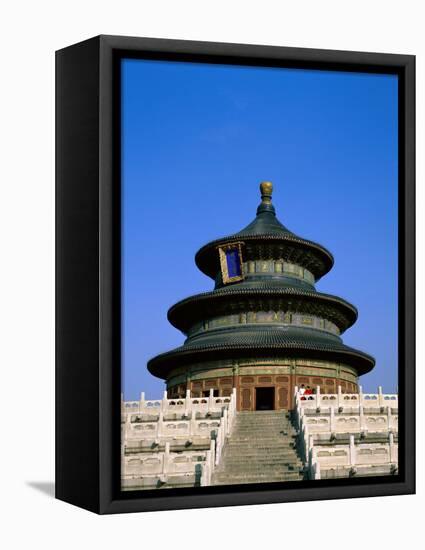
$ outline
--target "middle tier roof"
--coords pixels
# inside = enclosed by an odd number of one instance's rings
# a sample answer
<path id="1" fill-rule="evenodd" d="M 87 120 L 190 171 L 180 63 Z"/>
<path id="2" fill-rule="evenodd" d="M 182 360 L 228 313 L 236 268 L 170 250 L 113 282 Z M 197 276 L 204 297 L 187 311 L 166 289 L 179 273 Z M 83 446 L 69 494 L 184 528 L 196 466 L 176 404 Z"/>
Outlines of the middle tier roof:
<path id="1" fill-rule="evenodd" d="M 281 285 L 272 281 L 250 283 L 245 281 L 238 284 L 191 296 L 178 302 L 168 310 L 168 319 L 171 324 L 186 334 L 193 325 L 199 322 L 218 315 L 239 313 L 249 311 L 283 311 L 312 314 L 335 323 L 341 333 L 354 324 L 358 315 L 356 307 L 341 298 L 312 290 Z"/>

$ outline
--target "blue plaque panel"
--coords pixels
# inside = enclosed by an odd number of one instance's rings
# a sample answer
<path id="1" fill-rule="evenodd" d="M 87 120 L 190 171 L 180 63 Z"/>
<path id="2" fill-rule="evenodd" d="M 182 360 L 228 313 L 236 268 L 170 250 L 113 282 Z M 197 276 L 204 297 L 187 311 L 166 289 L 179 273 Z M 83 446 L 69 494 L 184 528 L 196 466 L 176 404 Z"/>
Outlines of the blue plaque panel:
<path id="1" fill-rule="evenodd" d="M 238 248 L 233 248 L 225 251 L 228 274 L 229 278 L 237 277 L 241 277 L 241 266 L 240 261 L 239 252 Z"/>

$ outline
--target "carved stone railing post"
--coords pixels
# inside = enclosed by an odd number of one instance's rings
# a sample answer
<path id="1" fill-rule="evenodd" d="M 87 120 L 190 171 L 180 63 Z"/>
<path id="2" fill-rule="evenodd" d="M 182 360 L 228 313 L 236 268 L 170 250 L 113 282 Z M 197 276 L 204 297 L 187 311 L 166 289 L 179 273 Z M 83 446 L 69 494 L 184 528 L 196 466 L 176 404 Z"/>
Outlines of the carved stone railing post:
<path id="1" fill-rule="evenodd" d="M 207 486 L 211 486 L 211 479 L 214 466 L 214 458 L 213 454 L 211 450 L 208 450 L 206 454 L 206 464 L 208 464 L 207 477 Z"/>
<path id="2" fill-rule="evenodd" d="M 222 451 L 223 443 L 223 426 L 221 423 L 217 431 L 217 442 L 216 451 L 215 464 L 218 465 L 220 461 Z"/>
<path id="3" fill-rule="evenodd" d="M 359 407 L 363 405 L 363 392 L 361 384 L 359 387 L 358 401 Z"/>
<path id="4" fill-rule="evenodd" d="M 308 453 L 305 458 L 305 462 L 307 462 L 308 468 L 309 479 L 314 479 L 314 475 L 313 456 L 313 450 L 312 448 L 308 450 Z"/>
<path id="5" fill-rule="evenodd" d="M 212 389 L 209 390 L 208 405 L 208 413 L 210 413 L 213 407 L 214 397 L 214 390 Z"/>
<path id="6" fill-rule="evenodd" d="M 320 408 L 321 404 L 321 396 L 320 391 L 320 387 L 319 384 L 316 388 L 316 407 L 319 408 Z"/>
<path id="7" fill-rule="evenodd" d="M 187 389 L 186 391 L 185 406 L 185 410 L 184 414 L 187 418 L 188 417 L 192 410 L 192 404 L 190 396 L 191 394 L 190 389 Z"/>
<path id="8" fill-rule="evenodd" d="M 338 408 L 342 407 L 342 390 L 340 385 L 338 385 L 337 390 L 337 404 Z"/>
<path id="9" fill-rule="evenodd" d="M 209 486 L 211 483 L 211 468 L 210 464 L 211 456 L 211 451 L 207 451 L 206 454 L 206 459 L 202 468 L 200 484 L 202 485 L 200 486 Z"/>
<path id="10" fill-rule="evenodd" d="M 300 427 L 300 412 L 298 407 L 296 403 L 296 406 L 294 410 L 294 417 L 295 425 L 298 431 L 299 431 Z"/>
<path id="11" fill-rule="evenodd" d="M 226 439 L 226 434 L 224 425 L 220 425 L 221 431 L 221 445 L 219 461 L 220 462 L 222 457 L 225 443 Z"/>
<path id="12" fill-rule="evenodd" d="M 194 412 L 193 411 L 189 422 L 190 427 L 189 430 L 189 435 L 191 436 L 195 434 L 197 430 L 196 429 L 196 413 Z"/>
<path id="13" fill-rule="evenodd" d="M 396 459 L 395 453 L 394 436 L 392 432 L 390 432 L 389 435 L 389 459 L 391 463 L 396 463 L 397 461 L 397 457 Z"/>
<path id="14" fill-rule="evenodd" d="M 141 392 L 140 396 L 139 405 L 139 412 L 142 412 L 143 409 L 145 404 L 145 392 Z"/>
<path id="15" fill-rule="evenodd" d="M 124 442 L 121 442 L 121 472 L 124 472 L 125 470 L 126 463 L 125 462 L 125 446 Z"/>
<path id="16" fill-rule="evenodd" d="M 313 475 L 313 479 L 317 480 L 321 479 L 321 475 L 320 464 L 317 458 L 317 453 L 316 455 L 315 449 L 312 449 L 312 457 Z"/>
<path id="17" fill-rule="evenodd" d="M 216 443 L 214 439 L 211 439 L 210 447 L 211 455 L 211 461 L 210 459 L 211 465 L 211 469 L 214 469 L 214 467 L 216 456 Z"/>
<path id="18" fill-rule="evenodd" d="M 232 389 L 231 400 L 233 412 L 236 413 L 237 407 L 237 392 L 236 387 L 233 387 Z"/>
<path id="19" fill-rule="evenodd" d="M 298 412 L 299 410 L 298 425 L 298 429 L 301 430 L 301 427 L 303 423 L 304 417 L 304 410 L 300 405 L 297 409 Z"/>
<path id="20" fill-rule="evenodd" d="M 225 428 L 225 432 L 227 436 L 228 435 L 230 434 L 230 427 L 228 419 L 228 413 L 227 409 L 224 409 L 223 414 L 223 420 Z"/>
<path id="21" fill-rule="evenodd" d="M 309 459 L 305 461 L 308 462 L 308 470 L 309 478 L 312 479 L 320 479 L 320 463 L 318 462 L 316 450 L 314 447 L 311 447 L 309 451 L 308 458 Z"/>
<path id="22" fill-rule="evenodd" d="M 168 442 L 165 442 L 165 451 L 163 457 L 162 473 L 164 476 L 166 475 L 168 471 L 168 467 L 170 458 L 170 442 L 166 441 Z"/>
<path id="23" fill-rule="evenodd" d="M 220 424 L 223 425 L 223 432 L 225 439 L 227 435 L 227 416 L 225 416 L 225 413 L 226 409 L 223 409 L 222 414 L 220 421 Z"/>
<path id="24" fill-rule="evenodd" d="M 168 397 L 167 390 L 164 390 L 163 394 L 163 398 L 161 402 L 161 409 L 164 410 L 168 408 Z"/>
<path id="25" fill-rule="evenodd" d="M 234 388 L 232 392 L 231 401 L 231 431 L 233 428 L 233 424 L 234 424 L 237 412 L 237 399 L 236 388 Z"/>
<path id="26" fill-rule="evenodd" d="M 366 420 L 365 422 L 364 412 L 364 408 L 363 404 L 360 404 L 359 409 L 360 430 L 361 432 L 367 431 Z"/>
<path id="27" fill-rule="evenodd" d="M 163 410 L 160 410 L 159 412 L 159 416 L 157 424 L 157 436 L 158 438 L 161 437 L 162 433 L 163 421 Z"/>
<path id="28" fill-rule="evenodd" d="M 129 435 L 129 431 L 127 428 L 128 424 L 127 423 L 127 418 L 126 419 L 124 425 L 121 421 L 121 443 L 122 443 L 128 439 Z M 126 418 L 127 416 L 126 414 Z"/>
<path id="29" fill-rule="evenodd" d="M 350 466 L 355 466 L 356 462 L 356 451 L 355 446 L 354 435 L 350 435 L 349 442 L 349 456 Z"/>
<path id="30" fill-rule="evenodd" d="M 207 462 L 205 462 L 201 467 L 200 486 L 206 486 L 206 476 Z"/>
<path id="31" fill-rule="evenodd" d="M 331 404 L 330 409 L 330 429 L 331 433 L 334 433 L 335 431 L 335 413 L 334 408 Z"/>
<path id="32" fill-rule="evenodd" d="M 306 431 L 305 431 L 307 438 L 307 451 L 306 455 L 307 457 L 310 456 L 310 451 L 313 451 L 314 445 L 314 436 L 311 434 L 309 434 L 307 426 L 306 427 Z"/>
<path id="33" fill-rule="evenodd" d="M 378 405 L 379 407 L 383 407 L 384 405 L 384 401 L 382 391 L 382 386 L 378 386 Z"/>
<path id="34" fill-rule="evenodd" d="M 301 425 L 302 441 L 303 457 L 306 462 L 308 460 L 309 452 L 309 439 L 308 428 L 306 424 L 302 423 Z"/>

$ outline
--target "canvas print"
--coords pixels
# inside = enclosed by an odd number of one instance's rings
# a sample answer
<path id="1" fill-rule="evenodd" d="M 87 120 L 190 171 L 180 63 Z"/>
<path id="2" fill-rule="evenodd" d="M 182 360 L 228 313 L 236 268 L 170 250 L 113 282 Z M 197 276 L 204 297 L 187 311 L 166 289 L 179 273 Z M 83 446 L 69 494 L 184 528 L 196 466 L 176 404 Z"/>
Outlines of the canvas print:
<path id="1" fill-rule="evenodd" d="M 398 475 L 398 294 L 397 205 L 398 183 L 398 77 L 394 75 L 133 59 L 123 59 L 121 68 L 122 318 L 121 489 L 129 491 L 278 483 Z"/>

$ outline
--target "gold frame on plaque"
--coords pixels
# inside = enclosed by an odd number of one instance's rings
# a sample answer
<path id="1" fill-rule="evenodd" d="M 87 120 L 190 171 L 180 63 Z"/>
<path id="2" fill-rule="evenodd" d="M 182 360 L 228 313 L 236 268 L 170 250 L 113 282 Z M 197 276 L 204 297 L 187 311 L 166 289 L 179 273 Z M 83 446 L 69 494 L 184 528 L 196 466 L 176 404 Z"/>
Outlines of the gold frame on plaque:
<path id="1" fill-rule="evenodd" d="M 226 245 L 217 247 L 219 254 L 221 271 L 223 283 L 226 284 L 239 281 L 244 280 L 243 267 L 242 248 L 243 242 L 236 242 L 234 243 L 230 243 Z M 241 275 L 239 276 L 229 277 L 228 268 L 227 269 L 226 250 L 238 248 L 238 252 L 241 270 Z"/>

